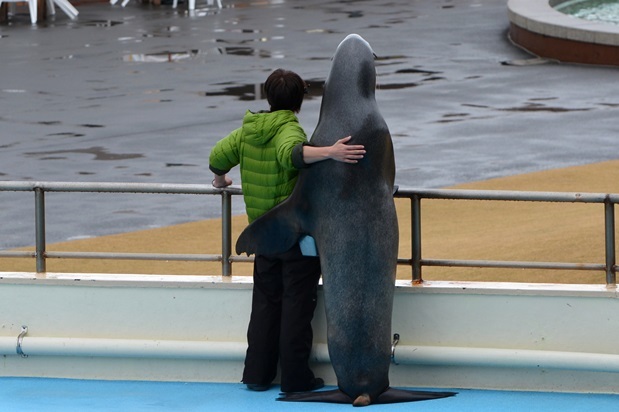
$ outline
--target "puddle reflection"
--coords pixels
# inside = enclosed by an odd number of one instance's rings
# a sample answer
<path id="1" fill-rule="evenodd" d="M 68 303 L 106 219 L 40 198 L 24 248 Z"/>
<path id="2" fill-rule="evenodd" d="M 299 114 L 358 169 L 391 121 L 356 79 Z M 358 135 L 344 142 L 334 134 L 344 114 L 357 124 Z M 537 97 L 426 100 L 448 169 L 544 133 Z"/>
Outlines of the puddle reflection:
<path id="1" fill-rule="evenodd" d="M 304 32 L 309 33 L 316 33 L 333 34 L 337 32 L 333 30 L 323 29 L 309 29 Z"/>
<path id="2" fill-rule="evenodd" d="M 208 91 L 204 92 L 199 92 L 199 95 L 208 97 L 217 96 L 229 96 L 236 97 L 240 100 L 245 101 L 262 100 L 266 99 L 263 90 L 263 83 L 257 83 L 255 84 L 233 85 L 226 87 L 222 90 L 212 92 Z M 324 84 L 324 80 L 312 79 L 306 80 L 308 87 L 308 94 L 305 95 L 305 99 L 321 98 L 323 93 Z"/>
<path id="3" fill-rule="evenodd" d="M 45 136 L 54 137 L 56 136 L 61 137 L 76 138 L 80 137 L 84 137 L 85 135 L 83 134 L 71 132 L 61 132 L 57 133 L 48 134 Z"/>
<path id="4" fill-rule="evenodd" d="M 254 34 L 261 33 L 261 30 L 257 29 L 243 29 L 239 28 L 231 29 L 218 28 L 218 29 L 213 30 L 213 32 L 218 33 L 222 32 L 233 33 L 237 33 Z"/>
<path id="5" fill-rule="evenodd" d="M 144 62 L 153 63 L 172 62 L 176 62 L 192 58 L 198 54 L 198 50 L 194 50 L 187 52 L 166 52 L 147 54 L 131 54 L 123 56 L 122 60 L 125 62 Z"/>
<path id="6" fill-rule="evenodd" d="M 204 91 L 197 94 L 207 97 L 222 96 L 228 96 L 235 97 L 239 100 L 245 101 L 262 100 L 266 99 L 263 90 L 263 83 L 258 83 L 254 84 L 230 85 L 219 84 L 224 88 L 218 91 Z M 304 97 L 307 99 L 322 98 L 325 81 L 320 79 L 308 79 L 308 94 Z M 408 83 L 381 83 L 377 84 L 377 90 L 400 90 L 419 86 L 420 82 L 410 82 Z M 441 77 L 432 77 L 421 80 L 423 81 L 444 79 Z M 425 74 L 434 72 L 418 71 Z"/>
<path id="7" fill-rule="evenodd" d="M 74 55 L 70 54 L 72 55 L 68 55 L 57 57 L 49 57 L 41 59 L 44 61 L 57 60 L 71 60 L 75 58 L 75 55 Z"/>
<path id="8" fill-rule="evenodd" d="M 89 20 L 91 21 L 86 21 L 82 24 L 86 26 L 99 27 L 112 27 L 114 26 L 123 24 L 124 23 L 120 21 L 106 20 Z"/>
<path id="9" fill-rule="evenodd" d="M 94 160 L 99 160 L 103 161 L 110 160 L 124 160 L 144 157 L 144 154 L 130 153 L 125 154 L 119 153 L 110 153 L 106 148 L 96 146 L 98 147 L 94 147 L 83 149 L 56 150 L 52 151 L 28 152 L 24 153 L 25 156 L 32 157 L 37 157 L 41 160 L 61 160 L 67 158 L 64 156 L 54 156 L 52 155 L 69 154 L 89 154 L 94 156 Z"/>
<path id="10" fill-rule="evenodd" d="M 212 55 L 252 56 L 256 56 L 262 58 L 282 58 L 286 57 L 283 53 L 257 49 L 250 47 L 234 46 L 228 47 L 218 47 L 207 50 L 171 51 L 167 51 L 155 53 L 135 54 L 128 54 L 123 56 L 122 60 L 126 62 L 168 63 L 173 62 L 177 62 L 211 54 Z"/>

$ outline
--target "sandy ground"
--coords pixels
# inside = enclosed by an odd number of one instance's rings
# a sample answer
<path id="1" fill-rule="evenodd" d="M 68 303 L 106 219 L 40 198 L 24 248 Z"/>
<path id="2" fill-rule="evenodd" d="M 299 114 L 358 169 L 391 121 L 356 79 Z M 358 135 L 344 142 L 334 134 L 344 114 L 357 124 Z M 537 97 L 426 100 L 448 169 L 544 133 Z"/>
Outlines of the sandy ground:
<path id="1" fill-rule="evenodd" d="M 422 256 L 426 259 L 468 259 L 550 261 L 582 263 L 604 263 L 604 206 L 593 204 L 467 201 L 422 200 Z M 218 218 L 153 229 L 47 245 L 49 251 L 83 251 L 171 253 L 220 253 L 221 223 Z M 619 160 L 539 172 L 459 185 L 453 188 L 466 189 L 615 193 L 619 191 Z M 422 272 L 425 280 L 449 280 L 563 283 L 605 283 L 604 272 L 506 269 L 450 268 L 425 267 Z M 206 275 L 217 275 L 221 273 L 221 263 L 201 262 L 175 262 L 112 260 L 71 260 L 49 259 L 47 265 L 48 272 L 72 272 Z M 411 257 L 410 205 L 408 199 L 396 199 L 400 229 L 400 258 Z M 2 271 L 32 271 L 35 263 L 29 259 L 2 259 Z M 246 216 L 240 215 L 233 218 L 233 234 L 234 240 L 246 225 Z M 233 275 L 251 275 L 251 263 L 234 263 Z M 398 279 L 411 279 L 411 269 L 406 266 L 399 266 Z"/>
<path id="2" fill-rule="evenodd" d="M 378 101 L 393 138 L 397 166 L 397 185 L 435 189 L 473 181 L 463 188 L 617 192 L 613 184 L 619 141 L 616 137 L 619 100 L 609 85 L 616 83 L 617 68 L 550 63 L 526 64 L 532 56 L 512 45 L 507 36 L 509 21 L 505 0 L 411 1 L 225 1 L 222 9 L 198 3 L 196 13 L 185 13 L 186 7 L 154 6 L 132 1 L 125 7 L 98 0 L 80 0 L 77 21 L 61 13 L 32 27 L 25 5 L 9 24 L 0 25 L 2 52 L 0 87 L 0 179 L 13 181 L 177 183 L 200 184 L 210 181 L 205 158 L 215 142 L 238 126 L 240 112 L 265 109 L 265 102 L 258 90 L 267 73 L 282 65 L 302 73 L 311 86 L 299 119 L 310 136 L 318 120 L 321 92 L 335 48 L 348 32 L 364 35 L 377 53 Z M 604 262 L 602 207 L 585 205 L 423 201 L 423 258 Z M 96 195 L 58 193 L 46 198 L 47 249 L 132 252 L 220 253 L 220 224 L 217 219 L 220 200 L 214 196 L 124 196 L 100 198 Z M 220 274 L 219 263 L 48 260 L 48 271 L 144 273 Z M 32 193 L 4 192 L 0 198 L 0 250 L 27 247 L 34 243 Z M 508 271 L 489 269 L 424 268 L 425 279 L 445 279 L 604 282 L 604 274 L 584 272 Z M 400 200 L 401 258 L 411 257 L 408 202 Z M 0 270 L 35 270 L 33 259 L 2 259 Z M 234 264 L 234 274 L 249 274 L 251 264 Z M 234 230 L 237 235 L 246 224 L 245 216 L 235 218 Z M 408 268 L 400 267 L 399 278 L 411 278 Z M 233 202 L 234 213 L 243 213 L 242 202 Z M 118 232 L 157 228 L 123 235 Z"/>

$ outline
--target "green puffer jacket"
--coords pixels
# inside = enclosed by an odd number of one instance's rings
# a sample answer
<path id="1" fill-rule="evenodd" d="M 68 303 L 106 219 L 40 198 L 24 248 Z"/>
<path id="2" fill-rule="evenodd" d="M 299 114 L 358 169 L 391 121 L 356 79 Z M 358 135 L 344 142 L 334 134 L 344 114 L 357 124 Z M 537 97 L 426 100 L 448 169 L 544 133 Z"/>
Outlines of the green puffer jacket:
<path id="1" fill-rule="evenodd" d="M 250 223 L 287 198 L 294 188 L 298 175 L 298 169 L 306 166 L 302 157 L 302 147 L 307 141 L 306 135 L 293 111 L 282 110 L 273 112 L 262 112 L 254 113 L 247 111 L 244 117 L 242 127 L 235 130 L 217 143 L 210 153 L 209 169 L 218 175 L 223 175 L 235 166 L 240 164 L 241 181 L 248 218 Z"/>

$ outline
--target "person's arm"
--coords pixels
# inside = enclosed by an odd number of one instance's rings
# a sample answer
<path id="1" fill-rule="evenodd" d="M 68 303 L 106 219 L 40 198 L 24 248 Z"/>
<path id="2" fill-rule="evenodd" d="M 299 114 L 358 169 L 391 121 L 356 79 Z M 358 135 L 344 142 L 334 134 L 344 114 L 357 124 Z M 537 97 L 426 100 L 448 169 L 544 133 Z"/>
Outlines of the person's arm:
<path id="1" fill-rule="evenodd" d="M 212 181 L 212 185 L 217 188 L 227 187 L 233 183 L 231 179 L 227 176 L 227 172 L 233 167 L 237 165 L 240 162 L 238 149 L 239 145 L 238 141 L 241 133 L 241 128 L 235 130 L 227 136 L 216 143 L 209 156 L 209 169 L 214 173 L 214 178 Z"/>
<path id="2" fill-rule="evenodd" d="M 364 157 L 366 152 L 363 145 L 348 145 L 347 143 L 353 137 L 350 136 L 337 140 L 332 146 L 319 147 L 307 145 L 302 145 L 302 162 L 307 165 L 330 159 L 342 162 L 354 164 Z M 233 183 L 231 179 L 225 174 L 215 174 L 211 185 L 217 188 L 227 187 Z"/>
<path id="3" fill-rule="evenodd" d="M 366 152 L 363 145 L 348 145 L 347 143 L 353 137 L 349 136 L 337 141 L 334 145 L 330 146 L 319 147 L 307 145 L 303 145 L 303 160 L 306 164 L 310 164 L 329 159 L 347 163 L 356 163 L 363 158 Z"/>
<path id="4" fill-rule="evenodd" d="M 214 174 L 214 178 L 212 182 L 212 185 L 216 188 L 221 188 L 226 187 L 232 184 L 233 183 L 231 179 L 226 175 L 228 174 L 220 175 Z"/>

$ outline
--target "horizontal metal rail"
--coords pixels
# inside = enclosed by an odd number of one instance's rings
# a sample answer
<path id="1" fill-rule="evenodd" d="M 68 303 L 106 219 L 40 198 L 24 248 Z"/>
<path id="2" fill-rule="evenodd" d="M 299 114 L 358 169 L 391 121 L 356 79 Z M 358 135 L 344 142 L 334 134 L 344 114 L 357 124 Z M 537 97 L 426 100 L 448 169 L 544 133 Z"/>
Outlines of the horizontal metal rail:
<path id="1" fill-rule="evenodd" d="M 605 264 L 585 263 L 540 262 L 510 261 L 482 260 L 460 260 L 438 259 L 421 259 L 422 266 L 449 267 L 465 267 L 517 269 L 538 269 L 561 270 L 588 270 L 590 271 L 605 270 Z M 414 259 L 398 259 L 398 263 L 404 265 L 412 265 Z"/>
<path id="2" fill-rule="evenodd" d="M 34 191 L 39 189 L 45 192 L 81 192 L 104 193 L 141 193 L 164 194 L 187 194 L 220 195 L 223 190 L 215 188 L 210 185 L 196 184 L 176 184 L 154 183 L 127 183 L 105 182 L 46 182 L 24 181 L 0 181 L 0 191 Z M 232 186 L 225 189 L 226 192 L 235 195 L 240 195 L 242 192 L 239 186 Z"/>
<path id="3" fill-rule="evenodd" d="M 189 184 L 131 183 L 96 182 L 40 182 L 4 181 L 0 184 L 0 191 L 22 191 L 35 193 L 35 251 L 0 251 L 0 257 L 36 258 L 36 272 L 41 273 L 46 271 L 46 258 L 81 259 L 145 260 L 192 261 L 203 261 L 222 262 L 222 275 L 231 275 L 231 229 L 230 225 L 231 215 L 230 195 L 243 195 L 239 186 L 232 186 L 225 189 L 218 189 L 208 185 Z M 120 193 L 167 194 L 218 195 L 222 197 L 222 217 L 227 218 L 227 222 L 224 226 L 222 233 L 222 254 L 177 254 L 143 253 L 78 252 L 52 252 L 46 250 L 45 197 L 46 192 Z M 228 259 L 223 258 L 228 255 Z"/>
<path id="4" fill-rule="evenodd" d="M 616 285 L 616 262 L 614 205 L 619 202 L 619 194 L 546 192 L 471 190 L 428 189 L 398 188 L 394 196 L 398 198 L 409 198 L 411 202 L 411 215 L 412 247 L 410 259 L 398 258 L 398 264 L 412 266 L 414 282 L 422 282 L 422 266 L 544 269 L 605 271 L 607 285 Z M 0 183 L 0 191 L 30 191 L 35 193 L 35 251 L 0 251 L 0 257 L 36 258 L 37 272 L 45 272 L 46 258 L 83 259 L 173 260 L 178 261 L 222 261 L 222 275 L 227 276 L 232 273 L 231 266 L 233 262 L 250 262 L 253 258 L 232 255 L 231 222 L 231 196 L 243 194 L 239 186 L 233 186 L 223 189 L 214 188 L 210 185 L 184 184 L 115 183 L 105 182 L 92 183 L 74 182 L 41 182 L 5 181 Z M 477 200 L 543 202 L 595 203 L 604 204 L 606 258 L 604 263 L 527 262 L 523 261 L 461 260 L 422 259 L 421 251 L 421 199 Z M 46 251 L 45 226 L 45 192 L 135 193 L 217 195 L 222 198 L 222 254 L 171 254 L 149 253 L 65 252 L 54 252 Z"/>
<path id="5" fill-rule="evenodd" d="M 410 198 L 414 196 L 419 196 L 425 199 L 473 200 L 515 201 L 540 202 L 559 202 L 582 203 L 602 203 L 609 201 L 612 203 L 619 203 L 619 194 L 585 193 L 557 192 L 519 191 L 479 190 L 443 189 L 425 189 L 405 188 L 399 187 L 394 197 L 403 198 Z"/>
<path id="6" fill-rule="evenodd" d="M 411 226 L 413 241 L 410 261 L 403 261 L 412 266 L 413 276 L 413 282 L 422 282 L 422 266 L 440 266 L 494 268 L 549 269 L 570 270 L 604 270 L 606 274 L 606 283 L 610 286 L 616 286 L 616 260 L 614 204 L 619 203 L 619 194 L 550 192 L 477 190 L 431 189 L 422 190 L 407 188 L 398 188 L 395 197 L 411 199 Z M 438 260 L 422 259 L 421 248 L 421 199 L 469 200 L 504 201 L 549 202 L 590 203 L 604 204 L 605 228 L 605 249 L 606 259 L 605 264 L 585 263 L 539 262 L 475 260 Z"/>
<path id="7" fill-rule="evenodd" d="M 147 253 L 120 253 L 98 252 L 56 252 L 46 251 L 46 257 L 49 258 L 81 259 L 118 260 L 150 260 L 173 261 L 205 261 L 218 262 L 222 261 L 222 255 L 204 254 L 179 254 Z"/>

